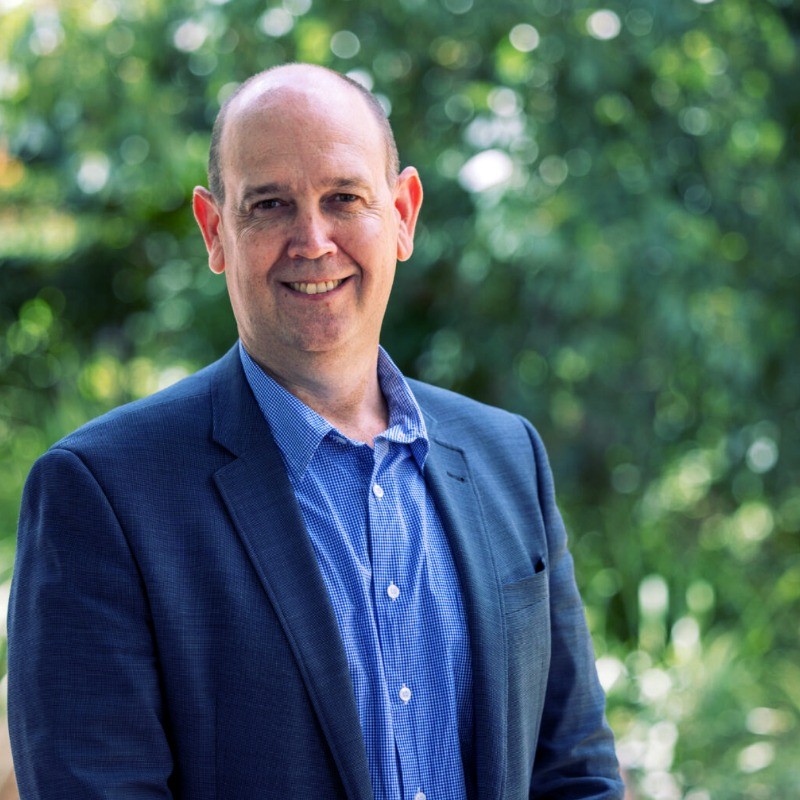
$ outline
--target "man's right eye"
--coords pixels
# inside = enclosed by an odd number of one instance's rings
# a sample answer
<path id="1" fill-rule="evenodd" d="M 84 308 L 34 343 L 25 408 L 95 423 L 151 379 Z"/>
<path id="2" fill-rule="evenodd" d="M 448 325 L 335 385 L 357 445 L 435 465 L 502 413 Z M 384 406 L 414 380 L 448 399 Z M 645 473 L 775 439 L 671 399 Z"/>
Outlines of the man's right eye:
<path id="1" fill-rule="evenodd" d="M 253 204 L 253 208 L 257 210 L 265 210 L 274 209 L 282 206 L 284 202 L 277 198 L 268 198 L 266 199 L 260 200 Z"/>

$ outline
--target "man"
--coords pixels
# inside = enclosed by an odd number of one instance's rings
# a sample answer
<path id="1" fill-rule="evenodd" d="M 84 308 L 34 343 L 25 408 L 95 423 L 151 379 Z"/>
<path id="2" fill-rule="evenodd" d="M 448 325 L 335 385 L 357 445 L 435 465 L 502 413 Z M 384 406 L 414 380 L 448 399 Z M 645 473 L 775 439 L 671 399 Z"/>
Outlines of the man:
<path id="1" fill-rule="evenodd" d="M 406 382 L 377 343 L 397 261 L 409 258 L 423 190 L 416 169 L 399 170 L 393 137 L 378 104 L 369 93 L 336 73 L 306 65 L 288 65 L 251 78 L 224 106 L 214 130 L 209 187 L 195 190 L 194 207 L 213 271 L 225 275 L 241 343 L 218 362 L 166 391 L 100 418 L 55 445 L 33 468 L 24 496 L 9 623 L 9 716 L 19 784 L 23 798 L 363 798 L 417 800 L 622 797 L 622 790 L 585 622 L 543 447 L 532 426 L 519 418 L 417 382 Z"/>

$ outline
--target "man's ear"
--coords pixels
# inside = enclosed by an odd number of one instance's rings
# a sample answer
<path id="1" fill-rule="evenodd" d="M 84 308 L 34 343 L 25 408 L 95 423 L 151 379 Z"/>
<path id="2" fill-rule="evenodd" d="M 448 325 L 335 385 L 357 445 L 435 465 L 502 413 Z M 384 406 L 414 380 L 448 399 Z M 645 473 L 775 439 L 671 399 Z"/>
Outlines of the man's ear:
<path id="1" fill-rule="evenodd" d="M 202 233 L 209 256 L 209 267 L 215 274 L 221 274 L 225 269 L 225 258 L 219 232 L 219 227 L 221 223 L 221 212 L 213 196 L 209 190 L 203 187 L 196 186 L 193 193 L 193 207 L 194 215 Z"/>
<path id="2" fill-rule="evenodd" d="M 406 167 L 398 177 L 395 192 L 394 204 L 399 216 L 399 225 L 397 251 L 397 257 L 399 261 L 406 261 L 411 255 L 413 251 L 414 235 L 416 224 L 423 198 L 423 188 L 417 170 L 413 167 Z"/>

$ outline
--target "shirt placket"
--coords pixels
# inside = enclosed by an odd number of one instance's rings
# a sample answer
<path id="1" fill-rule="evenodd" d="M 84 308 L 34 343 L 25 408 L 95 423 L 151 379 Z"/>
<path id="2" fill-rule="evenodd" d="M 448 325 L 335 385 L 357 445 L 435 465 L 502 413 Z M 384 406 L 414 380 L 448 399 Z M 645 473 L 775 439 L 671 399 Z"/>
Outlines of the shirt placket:
<path id="1" fill-rule="evenodd" d="M 400 523 L 398 504 L 408 500 L 397 496 L 396 472 L 403 457 L 402 446 L 380 438 L 375 444 L 375 464 L 372 479 L 369 508 L 372 557 L 374 602 L 390 703 L 391 714 L 404 800 L 425 800 L 425 793 L 420 781 L 416 723 L 417 719 L 415 694 L 425 690 L 419 683 L 420 675 L 414 668 L 413 652 L 409 649 L 411 633 L 416 621 L 413 600 L 416 588 L 413 584 L 415 555 Z"/>

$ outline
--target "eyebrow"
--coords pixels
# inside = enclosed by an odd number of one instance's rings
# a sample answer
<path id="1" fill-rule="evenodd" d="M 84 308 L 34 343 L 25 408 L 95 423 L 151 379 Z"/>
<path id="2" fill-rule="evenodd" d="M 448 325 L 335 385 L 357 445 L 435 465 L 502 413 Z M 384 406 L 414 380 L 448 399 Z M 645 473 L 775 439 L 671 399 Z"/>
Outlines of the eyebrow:
<path id="1" fill-rule="evenodd" d="M 290 184 L 275 182 L 247 187 L 242 195 L 241 206 L 245 206 L 254 199 L 268 196 L 289 194 L 292 190 Z M 334 177 L 323 181 L 323 186 L 328 189 L 336 189 L 343 190 L 352 189 L 369 190 L 369 184 L 360 178 L 348 177 Z"/>

